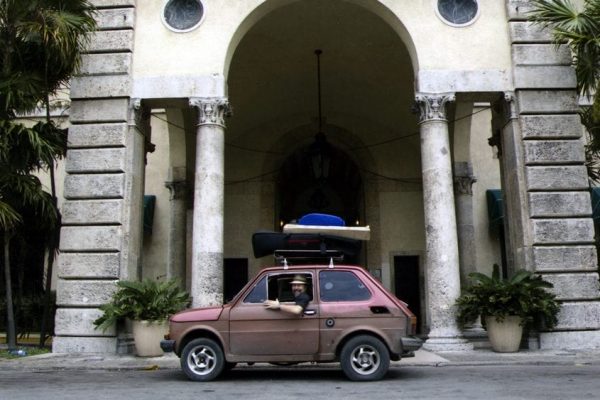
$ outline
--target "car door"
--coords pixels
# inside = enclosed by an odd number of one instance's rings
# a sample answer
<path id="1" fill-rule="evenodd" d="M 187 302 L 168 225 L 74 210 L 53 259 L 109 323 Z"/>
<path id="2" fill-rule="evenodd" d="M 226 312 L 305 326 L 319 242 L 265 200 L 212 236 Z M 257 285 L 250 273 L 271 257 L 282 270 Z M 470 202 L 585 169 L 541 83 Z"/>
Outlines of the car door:
<path id="1" fill-rule="evenodd" d="M 268 310 L 263 304 L 265 300 L 278 298 L 280 302 L 293 302 L 293 295 L 285 288 L 298 272 L 286 273 L 269 273 L 258 279 L 256 284 L 233 306 L 230 312 L 230 350 L 232 354 L 239 355 L 265 356 L 274 355 L 307 355 L 314 354 L 318 351 L 319 341 L 319 330 L 318 307 L 316 303 L 311 300 L 303 315 L 298 316 L 279 310 Z M 301 271 L 308 278 L 307 292 L 314 300 L 312 281 L 313 283 L 313 272 Z"/>

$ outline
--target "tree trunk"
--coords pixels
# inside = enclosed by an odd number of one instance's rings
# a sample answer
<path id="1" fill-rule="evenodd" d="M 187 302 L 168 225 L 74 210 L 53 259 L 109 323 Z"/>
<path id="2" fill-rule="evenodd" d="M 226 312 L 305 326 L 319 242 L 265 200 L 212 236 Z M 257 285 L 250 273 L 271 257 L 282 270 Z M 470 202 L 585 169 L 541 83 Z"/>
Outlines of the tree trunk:
<path id="1" fill-rule="evenodd" d="M 43 312 L 40 329 L 39 348 L 44 347 L 47 334 L 48 321 L 50 317 L 51 306 L 51 293 L 53 270 L 53 264 L 55 256 L 55 252 L 59 245 L 59 231 L 53 233 L 52 243 L 49 245 L 47 266 L 45 275 L 45 288 Z M 54 162 L 52 160 L 49 166 L 51 189 L 51 195 L 53 203 L 56 208 L 57 202 L 55 180 Z M 49 99 L 48 93 L 46 95 L 45 99 L 46 115 L 46 122 L 51 122 Z M 60 224 L 56 229 L 60 230 Z"/>
<path id="2" fill-rule="evenodd" d="M 3 238 L 4 244 L 4 260 L 5 274 L 6 296 L 7 322 L 7 330 L 6 335 L 8 350 L 16 350 L 16 328 L 14 316 L 12 293 L 11 273 L 10 268 L 10 259 L 9 255 L 10 239 L 10 235 L 6 231 Z"/>

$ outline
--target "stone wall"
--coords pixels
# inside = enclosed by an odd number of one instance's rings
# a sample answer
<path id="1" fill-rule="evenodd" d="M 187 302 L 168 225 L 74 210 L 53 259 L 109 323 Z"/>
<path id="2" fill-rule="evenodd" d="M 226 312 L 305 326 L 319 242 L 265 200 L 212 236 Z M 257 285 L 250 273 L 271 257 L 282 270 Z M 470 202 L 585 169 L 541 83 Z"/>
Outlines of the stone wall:
<path id="1" fill-rule="evenodd" d="M 69 145 L 67 153 L 62 227 L 60 248 L 61 252 L 58 258 L 57 309 L 53 352 L 117 352 L 117 339 L 114 327 L 104 332 L 95 329 L 92 322 L 102 314 L 97 307 L 109 301 L 117 280 L 134 275 L 137 235 L 136 203 L 140 184 L 144 178 L 139 172 L 140 147 L 143 149 L 143 139 L 135 127 L 130 106 L 131 79 L 130 75 L 133 47 L 135 0 L 92 0 L 97 9 L 98 31 L 92 34 L 90 47 L 83 57 L 81 73 L 71 82 L 71 99 Z"/>
<path id="2" fill-rule="evenodd" d="M 508 0 L 507 5 L 512 46 L 515 92 L 515 106 L 518 119 L 517 134 L 521 165 L 516 166 L 524 171 L 524 181 L 520 183 L 526 194 L 523 199 L 528 221 L 523 230 L 524 257 L 529 267 L 554 284 L 554 291 L 563 303 L 556 332 L 541 333 L 541 348 L 600 347 L 600 290 L 597 271 L 597 262 L 589 187 L 585 165 L 584 140 L 578 114 L 578 99 L 575 76 L 568 49 L 564 46 L 555 48 L 550 33 L 527 21 L 527 12 L 532 8 L 528 1 Z M 510 187 L 505 191 L 516 190 L 520 188 Z"/>

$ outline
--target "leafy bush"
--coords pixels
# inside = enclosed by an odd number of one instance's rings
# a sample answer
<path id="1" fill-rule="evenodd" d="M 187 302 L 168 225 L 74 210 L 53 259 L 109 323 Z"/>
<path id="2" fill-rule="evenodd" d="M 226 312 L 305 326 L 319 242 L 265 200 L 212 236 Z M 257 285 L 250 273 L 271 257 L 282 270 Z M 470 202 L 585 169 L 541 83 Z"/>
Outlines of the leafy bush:
<path id="1" fill-rule="evenodd" d="M 40 332 L 41 328 L 40 325 L 43 317 L 45 297 L 42 293 L 37 295 L 25 295 L 21 297 L 16 297 L 13 299 L 14 303 L 14 313 L 16 325 L 16 332 L 19 337 L 34 332 Z M 54 327 L 54 319 L 56 308 L 56 296 L 55 292 L 51 292 L 51 303 L 50 314 L 48 317 L 48 331 L 52 334 Z M 0 331 L 6 331 L 6 317 L 7 313 L 5 295 L 0 296 L 0 326 Z"/>
<path id="2" fill-rule="evenodd" d="M 556 325 L 560 305 L 556 300 L 556 296 L 545 289 L 554 287 L 550 283 L 528 271 L 519 270 L 510 279 L 502 279 L 500 274 L 498 265 L 494 265 L 493 273 L 491 277 L 476 272 L 468 275 L 475 282 L 472 286 L 468 287 L 456 302 L 458 309 L 458 322 L 462 324 L 473 322 L 480 315 L 483 321 L 486 316 L 493 316 L 498 321 L 502 321 L 506 316 L 515 315 L 523 318 L 523 325 L 530 325 L 542 330 L 550 329 Z"/>
<path id="3" fill-rule="evenodd" d="M 159 281 L 147 279 L 142 281 L 121 281 L 117 282 L 118 289 L 113 295 L 110 302 L 101 306 L 103 315 L 94 321 L 94 325 L 100 329 L 105 330 L 120 320 L 127 318 L 133 320 L 164 321 L 171 315 L 187 307 L 190 302 L 188 293 L 179 288 L 177 280 Z"/>

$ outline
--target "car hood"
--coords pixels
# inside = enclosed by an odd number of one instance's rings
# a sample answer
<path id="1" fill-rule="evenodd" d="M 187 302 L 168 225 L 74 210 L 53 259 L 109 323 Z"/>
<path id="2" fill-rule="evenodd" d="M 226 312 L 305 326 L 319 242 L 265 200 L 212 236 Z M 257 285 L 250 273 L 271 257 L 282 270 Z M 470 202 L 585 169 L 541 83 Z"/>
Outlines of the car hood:
<path id="1" fill-rule="evenodd" d="M 218 320 L 223 310 L 222 305 L 217 307 L 208 307 L 191 309 L 179 312 L 171 317 L 171 322 L 180 322 L 203 321 L 213 321 Z"/>

